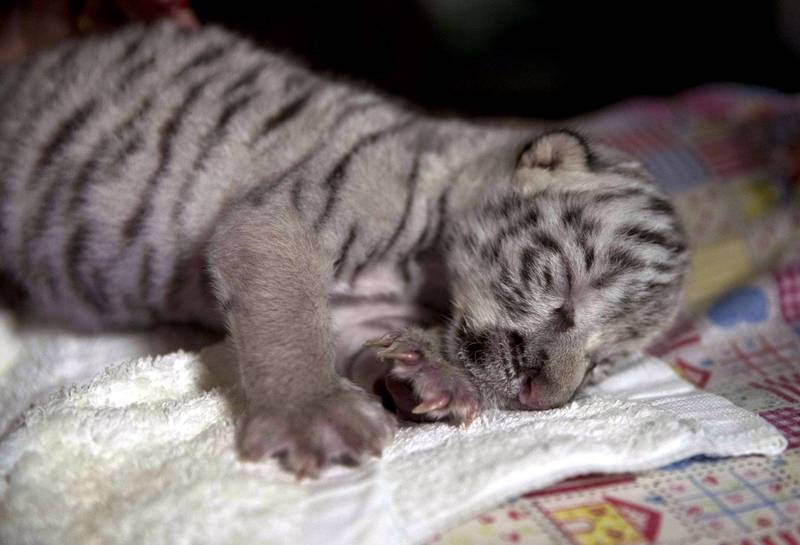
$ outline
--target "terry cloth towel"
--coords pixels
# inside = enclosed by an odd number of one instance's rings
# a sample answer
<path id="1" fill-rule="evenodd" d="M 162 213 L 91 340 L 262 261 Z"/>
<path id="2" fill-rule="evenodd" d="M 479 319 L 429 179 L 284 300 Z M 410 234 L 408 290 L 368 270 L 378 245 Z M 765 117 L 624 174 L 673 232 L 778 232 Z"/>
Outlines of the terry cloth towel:
<path id="1" fill-rule="evenodd" d="M 700 454 L 715 456 L 781 453 L 787 441 L 767 422 L 718 396 L 694 389 L 657 358 L 637 360 L 564 408 L 542 412 L 486 412 L 465 430 L 440 424 L 404 426 L 382 456 L 357 469 L 333 468 L 316 481 L 299 481 L 280 471 L 274 461 L 256 464 L 239 462 L 234 449 L 234 420 L 240 409 L 227 347 L 220 343 L 197 353 L 181 352 L 118 361 L 84 384 L 61 389 L 42 399 L 42 392 L 61 382 L 68 384 L 102 365 L 98 357 L 129 358 L 131 352 L 164 348 L 143 334 L 87 337 L 46 330 L 14 329 L 12 321 L 0 320 L 0 434 L 0 522 L 0 544 L 184 544 L 421 544 L 440 532 L 512 496 L 582 473 L 644 470 Z M 12 418 L 27 394 L 36 403 L 19 418 Z"/>

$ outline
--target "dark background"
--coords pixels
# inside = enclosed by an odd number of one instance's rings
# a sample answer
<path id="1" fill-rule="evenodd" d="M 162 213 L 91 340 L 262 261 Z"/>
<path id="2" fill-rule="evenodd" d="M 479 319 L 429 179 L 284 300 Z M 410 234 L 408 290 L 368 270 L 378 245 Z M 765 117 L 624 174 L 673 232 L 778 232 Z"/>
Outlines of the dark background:
<path id="1" fill-rule="evenodd" d="M 797 0 L 630 2 L 579 2 L 559 0 L 370 0 L 262 2 L 221 2 L 213 0 L 193 0 L 191 4 L 202 22 L 219 22 L 303 59 L 313 67 L 350 76 L 430 108 L 473 114 L 560 118 L 585 112 L 634 95 L 668 95 L 707 82 L 732 81 L 768 86 L 791 93 L 800 89 L 800 28 L 800 11 Z"/>

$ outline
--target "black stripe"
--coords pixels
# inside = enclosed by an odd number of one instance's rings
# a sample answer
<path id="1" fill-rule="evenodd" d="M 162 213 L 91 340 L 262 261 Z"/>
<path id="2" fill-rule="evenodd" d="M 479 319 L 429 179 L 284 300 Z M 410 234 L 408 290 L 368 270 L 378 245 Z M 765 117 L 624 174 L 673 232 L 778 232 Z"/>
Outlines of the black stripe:
<path id="1" fill-rule="evenodd" d="M 74 214 L 86 200 L 86 190 L 95 182 L 95 171 L 102 157 L 106 154 L 112 143 L 112 139 L 124 136 L 136 122 L 140 121 L 152 109 L 152 97 L 146 97 L 132 113 L 107 134 L 98 140 L 90 151 L 88 156 L 79 169 L 73 183 L 72 195 L 66 209 L 66 214 Z M 130 143 L 124 149 L 114 157 L 111 163 L 116 169 L 120 169 L 125 159 L 134 151 L 129 149 Z"/>
<path id="2" fill-rule="evenodd" d="M 38 59 L 28 59 L 19 65 L 13 81 L 7 85 L 0 96 L 0 112 L 4 112 L 8 104 L 13 103 L 12 97 L 18 94 L 19 90 L 23 89 L 29 78 L 36 73 L 39 64 Z M 7 201 L 8 187 L 8 181 L 7 176 L 0 176 L 0 236 L 4 236 L 8 230 L 3 221 L 8 216 L 2 212 L 2 205 Z M 28 114 L 24 124 L 17 133 L 21 135 L 27 135 L 38 122 L 42 114 L 43 108 L 38 108 L 34 114 Z M 9 172 L 16 159 L 16 155 L 10 154 L 1 163 L 0 171 Z M 47 105 L 51 103 L 54 93 L 51 93 L 43 103 Z M 14 73 L 12 68 L 3 76 L 8 78 L 10 73 Z M 59 67 L 60 63 L 56 61 L 55 65 Z M 73 44 L 72 50 L 76 49 Z M 64 51 L 71 51 L 69 48 Z"/>
<path id="3" fill-rule="evenodd" d="M 35 273 L 39 278 L 43 279 L 44 283 L 49 291 L 52 298 L 56 299 L 60 298 L 61 292 L 59 285 L 58 277 L 53 272 L 54 268 L 50 259 L 45 259 L 43 263 L 40 264 Z"/>
<path id="4" fill-rule="evenodd" d="M 493 283 L 497 299 L 504 309 L 513 317 L 519 317 L 525 314 L 528 309 L 525 299 L 515 294 L 511 286 L 501 281 L 497 281 Z"/>
<path id="5" fill-rule="evenodd" d="M 563 333 L 575 327 L 574 316 L 574 310 L 569 306 L 560 306 L 551 313 L 550 326 L 555 333 Z"/>
<path id="6" fill-rule="evenodd" d="M 132 59 L 134 55 L 138 52 L 145 39 L 141 34 L 136 36 L 127 44 L 122 53 L 110 66 L 119 66 L 124 65 L 128 61 Z"/>
<path id="7" fill-rule="evenodd" d="M 456 335 L 456 339 L 464 356 L 468 364 L 482 364 L 481 360 L 487 351 L 489 343 L 489 339 L 486 332 L 480 332 L 468 329 L 462 324 L 458 329 Z"/>
<path id="8" fill-rule="evenodd" d="M 285 171 L 279 175 L 272 177 L 266 177 L 260 181 L 244 195 L 242 200 L 246 202 L 251 206 L 255 207 L 259 207 L 263 205 L 267 197 L 281 186 L 286 180 L 286 176 L 287 172 Z M 286 170 L 290 172 L 291 168 Z"/>
<path id="9" fill-rule="evenodd" d="M 410 247 L 407 255 L 410 257 L 416 257 L 419 253 L 425 249 L 425 241 L 429 238 L 429 234 L 431 231 L 431 214 L 429 209 L 425 219 L 425 223 L 422 230 L 420 232 L 418 237 Z"/>
<path id="10" fill-rule="evenodd" d="M 482 246 L 480 250 L 482 257 L 487 260 L 495 261 L 499 259 L 502 247 L 502 245 L 499 240 L 491 240 Z"/>
<path id="11" fill-rule="evenodd" d="M 650 267 L 658 272 L 665 273 L 669 273 L 674 272 L 676 268 L 679 264 L 677 263 L 653 262 L 650 262 Z"/>
<path id="12" fill-rule="evenodd" d="M 600 223 L 594 219 L 583 218 L 577 228 L 577 242 L 582 246 L 586 246 L 590 238 L 597 234 L 600 229 Z"/>
<path id="13" fill-rule="evenodd" d="M 291 203 L 294 209 L 299 213 L 301 212 L 301 201 L 304 178 L 299 178 L 292 184 L 291 195 Z"/>
<path id="14" fill-rule="evenodd" d="M 523 200 L 516 194 L 508 194 L 498 201 L 490 202 L 486 207 L 486 212 L 494 216 L 498 219 L 506 219 L 522 208 L 523 204 Z"/>
<path id="15" fill-rule="evenodd" d="M 582 220 L 583 216 L 582 211 L 579 207 L 573 205 L 565 209 L 562 214 L 562 223 L 565 227 L 569 227 L 578 228 L 582 224 Z"/>
<path id="16" fill-rule="evenodd" d="M 554 286 L 554 281 L 551 269 L 549 265 L 545 265 L 542 272 L 542 279 L 544 283 L 543 288 L 550 292 Z"/>
<path id="17" fill-rule="evenodd" d="M 112 140 L 124 137 L 133 127 L 136 122 L 141 120 L 149 112 L 153 105 L 152 97 L 147 97 L 134 111 L 129 117 L 124 120 L 96 143 L 81 167 L 75 180 L 72 196 L 67 207 L 67 214 L 74 214 L 86 200 L 86 192 L 89 187 L 96 182 L 95 171 L 101 159 L 109 150 Z M 116 172 L 121 172 L 130 158 L 144 146 L 144 138 L 138 132 L 128 139 L 124 146 L 117 151 L 111 159 L 110 164 Z"/>
<path id="18" fill-rule="evenodd" d="M 561 248 L 557 241 L 549 234 L 543 232 L 539 232 L 534 238 L 535 242 L 545 249 L 552 251 L 559 254 L 561 253 Z"/>
<path id="19" fill-rule="evenodd" d="M 44 78 L 46 80 L 51 80 L 58 79 L 57 77 L 59 73 L 63 74 L 68 72 L 64 69 L 74 61 L 80 51 L 82 43 L 76 40 L 69 43 L 62 49 L 55 62 L 47 68 Z"/>
<path id="20" fill-rule="evenodd" d="M 341 306 L 345 305 L 350 306 L 360 306 L 369 305 L 373 306 L 377 304 L 398 303 L 398 296 L 384 293 L 359 294 L 355 293 L 334 293 L 329 296 L 329 301 L 332 305 Z"/>
<path id="21" fill-rule="evenodd" d="M 66 268 L 67 276 L 74 290 L 88 306 L 100 313 L 105 313 L 109 306 L 108 298 L 98 281 L 97 271 L 95 271 L 95 290 L 91 287 L 81 273 L 80 268 L 84 260 L 84 255 L 90 235 L 88 225 L 81 223 L 70 237 L 66 247 Z"/>
<path id="22" fill-rule="evenodd" d="M 515 219 L 500 230 L 496 238 L 497 242 L 501 242 L 510 237 L 514 237 L 523 231 L 526 231 L 537 226 L 540 216 L 538 208 L 534 207 L 522 216 Z"/>
<path id="23" fill-rule="evenodd" d="M 72 195 L 68 203 L 66 211 L 67 214 L 74 214 L 85 201 L 85 193 L 86 189 L 92 182 L 96 168 L 100 158 L 104 155 L 110 143 L 110 138 L 106 136 L 100 139 L 90 151 L 89 155 L 79 169 L 75 179 Z"/>
<path id="24" fill-rule="evenodd" d="M 608 253 L 608 260 L 610 265 L 630 270 L 641 270 L 647 266 L 642 260 L 627 249 L 616 247 L 612 247 Z"/>
<path id="25" fill-rule="evenodd" d="M 354 223 L 350 228 L 347 236 L 339 251 L 338 255 L 333 264 L 334 270 L 334 275 L 338 277 L 346 264 L 349 252 L 356 238 L 359 229 L 358 224 Z"/>
<path id="26" fill-rule="evenodd" d="M 152 200 L 154 191 L 161 177 L 167 169 L 172 159 L 173 153 L 173 143 L 182 126 L 183 120 L 194 104 L 199 98 L 205 86 L 214 78 L 212 74 L 191 87 L 184 98 L 168 119 L 162 126 L 160 130 L 159 149 L 159 157 L 157 166 L 147 182 L 138 204 L 133 213 L 125 222 L 121 233 L 128 245 L 138 236 L 145 221 L 152 209 Z"/>
<path id="27" fill-rule="evenodd" d="M 30 272 L 33 266 L 32 259 L 32 254 L 35 248 L 34 241 L 42 237 L 46 229 L 49 224 L 48 220 L 55 216 L 54 205 L 57 195 L 64 186 L 60 179 L 56 179 L 47 189 L 32 214 L 26 218 L 23 227 L 23 240 L 20 259 L 22 269 L 28 273 Z"/>
<path id="28" fill-rule="evenodd" d="M 300 72 L 294 72 L 289 74 L 286 78 L 284 82 L 283 89 L 284 92 L 290 92 L 306 84 L 310 80 L 308 74 Z"/>
<path id="29" fill-rule="evenodd" d="M 29 249 L 33 247 L 36 240 L 41 238 L 52 221 L 56 216 L 55 206 L 58 195 L 64 192 L 69 187 L 74 187 L 72 195 L 67 205 L 66 213 L 72 213 L 82 198 L 82 189 L 88 182 L 97 164 L 99 158 L 104 152 L 109 143 L 109 137 L 104 137 L 99 140 L 90 151 L 87 159 L 78 170 L 74 178 L 67 181 L 58 177 L 53 180 L 50 186 L 45 192 L 34 214 L 26 224 L 24 248 Z M 29 252 L 25 251 L 22 260 L 24 269 L 30 265 Z"/>
<path id="30" fill-rule="evenodd" d="M 380 260 L 390 251 L 404 230 L 411 212 L 413 206 L 419 175 L 419 166 L 421 158 L 421 154 L 418 150 L 414 157 L 411 170 L 406 183 L 407 190 L 404 208 L 401 217 L 395 229 L 384 247 L 377 257 Z"/>
<path id="31" fill-rule="evenodd" d="M 66 185 L 62 179 L 57 178 L 47 189 L 41 199 L 33 215 L 28 217 L 28 221 L 25 226 L 29 227 L 26 245 L 29 249 L 31 246 L 31 241 L 41 237 L 47 225 L 49 224 L 48 219 L 55 216 L 55 212 L 54 208 L 57 195 Z"/>
<path id="32" fill-rule="evenodd" d="M 95 303 L 94 306 L 101 312 L 106 312 L 110 307 L 110 298 L 107 292 L 105 284 L 106 284 L 105 271 L 98 267 L 93 270 L 92 275 L 92 289 L 88 292 Z"/>
<path id="33" fill-rule="evenodd" d="M 686 250 L 686 245 L 680 241 L 676 241 L 666 234 L 641 225 L 624 225 L 615 231 L 617 236 L 632 239 L 641 243 L 659 246 L 675 254 L 681 253 Z"/>
<path id="34" fill-rule="evenodd" d="M 401 270 L 401 274 L 405 282 L 409 282 L 411 280 L 410 269 L 410 264 L 424 248 L 424 244 L 429 235 L 431 228 L 431 214 L 429 209 L 425 216 L 425 223 L 414 243 L 407 249 L 402 259 L 398 262 L 398 266 Z"/>
<path id="35" fill-rule="evenodd" d="M 195 69 L 208 65 L 222 58 L 228 50 L 230 44 L 221 45 L 216 44 L 198 53 L 193 57 L 170 78 L 170 82 L 176 82 Z"/>
<path id="36" fill-rule="evenodd" d="M 515 371 L 516 367 L 513 361 L 513 356 L 510 349 L 508 350 L 500 350 L 499 355 L 502 360 L 500 368 L 505 378 L 509 383 L 513 383 L 517 375 L 516 375 Z"/>
<path id="37" fill-rule="evenodd" d="M 527 305 L 527 295 L 523 288 L 520 287 L 517 283 L 512 280 L 512 274 L 508 262 L 503 262 L 501 265 L 500 277 L 506 289 L 512 293 L 517 298 Z"/>
<path id="38" fill-rule="evenodd" d="M 203 266 L 182 254 L 178 253 L 174 260 L 173 270 L 167 286 L 165 301 L 166 301 L 166 308 L 176 313 L 179 309 L 182 298 L 181 297 L 184 292 L 191 284 L 191 271 L 193 266 Z"/>
<path id="39" fill-rule="evenodd" d="M 627 249 L 618 247 L 612 247 L 608 252 L 607 256 L 608 262 L 608 268 L 604 271 L 603 275 L 591 281 L 591 286 L 600 289 L 605 288 L 618 279 L 624 274 L 631 272 L 637 272 L 645 269 L 648 264 Z"/>
<path id="40" fill-rule="evenodd" d="M 356 279 L 366 267 L 370 264 L 377 254 L 379 250 L 379 246 L 375 246 L 370 249 L 362 261 L 358 263 L 354 269 L 351 278 L 351 283 L 356 280 Z"/>
<path id="41" fill-rule="evenodd" d="M 260 130 L 256 134 L 249 143 L 249 147 L 254 147 L 259 141 L 270 134 L 281 125 L 288 122 L 301 111 L 311 98 L 316 91 L 316 87 L 313 87 L 304 93 L 287 103 L 276 112 L 273 113 L 262 122 Z"/>
<path id="42" fill-rule="evenodd" d="M 267 67 L 268 63 L 261 61 L 243 74 L 224 89 L 223 96 L 227 96 L 232 94 L 239 90 L 250 86 L 257 81 L 263 70 Z"/>
<path id="43" fill-rule="evenodd" d="M 433 235 L 429 241 L 426 241 L 426 247 L 434 247 L 439 241 L 441 239 L 446 221 L 447 211 L 447 205 L 451 188 L 453 186 L 448 185 L 440 195 L 437 201 L 437 216 L 436 227 L 434 228 Z"/>
<path id="44" fill-rule="evenodd" d="M 193 172 L 184 181 L 181 186 L 171 212 L 171 220 L 179 221 L 190 199 L 190 191 L 197 178 L 197 171 L 204 168 L 205 163 L 213 151 L 223 139 L 228 129 L 229 124 L 235 115 L 244 109 L 259 95 L 258 91 L 251 94 L 243 96 L 229 104 L 220 112 L 212 132 L 206 135 L 199 151 L 195 158 L 192 168 Z"/>
<path id="45" fill-rule="evenodd" d="M 92 99 L 80 106 L 68 117 L 61 122 L 56 130 L 45 145 L 36 162 L 30 180 L 30 186 L 31 190 L 35 189 L 42 181 L 42 171 L 46 169 L 52 162 L 57 155 L 70 143 L 75 140 L 75 135 L 88 121 L 97 108 L 96 100 Z"/>
<path id="46" fill-rule="evenodd" d="M 523 249 L 520 256 L 520 272 L 519 274 L 523 281 L 523 285 L 527 288 L 529 286 L 536 256 L 536 250 L 529 246 Z"/>
<path id="47" fill-rule="evenodd" d="M 502 263 L 498 279 L 493 283 L 498 301 L 510 314 L 516 317 L 523 315 L 528 309 L 528 302 L 525 292 L 515 285 L 511 278 L 511 273 L 506 263 Z"/>
<path id="48" fill-rule="evenodd" d="M 48 111 L 48 107 L 59 103 L 56 99 L 63 91 L 62 85 L 52 85 L 50 92 L 33 103 L 33 111 L 16 112 L 16 116 L 23 116 L 25 121 L 23 125 L 16 133 L 25 137 L 39 125 L 44 113 Z M 36 75 L 38 81 L 60 82 L 59 75 L 64 73 L 64 66 L 70 64 L 79 51 L 79 42 L 73 41 L 58 52 L 53 63 L 46 68 L 43 74 Z M 35 72 L 39 63 L 34 58 L 31 62 L 31 69 L 24 72 L 19 79 L 17 86 L 13 88 L 14 94 L 24 83 L 28 76 Z M 94 101 L 91 101 L 74 113 L 80 114 L 82 108 L 90 105 L 94 106 Z M 8 169 L 8 161 L 3 165 L 2 171 Z M 8 160 L 13 161 L 13 156 Z"/>
<path id="49" fill-rule="evenodd" d="M 232 118 L 238 113 L 249 105 L 260 93 L 258 90 L 254 92 L 243 96 L 229 104 L 225 107 L 218 118 L 215 128 L 215 133 L 218 134 L 226 130 Z"/>
<path id="50" fill-rule="evenodd" d="M 258 207 L 263 205 L 267 196 L 275 191 L 279 188 L 290 178 L 290 174 L 298 170 L 309 160 L 317 155 L 322 145 L 326 144 L 328 139 L 343 122 L 351 115 L 380 104 L 380 102 L 372 102 L 355 104 L 344 108 L 339 114 L 320 139 L 321 143 L 313 147 L 305 153 L 289 167 L 284 170 L 278 175 L 266 177 L 260 181 L 246 193 L 242 200 L 254 207 Z"/>
<path id="51" fill-rule="evenodd" d="M 35 75 L 38 81 L 59 82 L 59 73 L 64 71 L 64 65 L 70 63 L 79 51 L 79 42 L 73 41 L 60 50 L 52 64 L 46 67 L 43 74 L 36 74 L 36 69 L 40 64 L 39 59 L 32 59 L 23 65 L 23 71 L 17 79 L 16 85 L 12 85 L 4 97 L 3 105 L 6 99 L 23 87 L 29 77 Z M 16 112 L 17 117 L 24 116 L 24 124 L 17 133 L 26 137 L 36 127 L 49 106 L 57 104 L 56 97 L 64 91 L 61 85 L 53 85 L 50 91 L 45 97 L 41 97 L 33 103 L 34 111 Z M 7 163 L 3 166 L 4 170 L 8 168 Z"/>
<path id="52" fill-rule="evenodd" d="M 521 374 L 521 365 L 525 360 L 525 339 L 516 331 L 511 331 L 508 335 L 509 346 L 511 355 L 511 364 L 515 375 L 518 376 Z"/>
<path id="53" fill-rule="evenodd" d="M 112 130 L 114 135 L 121 136 L 132 129 L 134 125 L 135 125 L 148 115 L 152 109 L 154 101 L 153 96 L 147 96 L 142 101 L 124 121 Z"/>
<path id="54" fill-rule="evenodd" d="M 155 56 L 153 55 L 135 64 L 123 73 L 116 86 L 120 89 L 125 89 L 133 86 L 141 76 L 142 76 L 155 66 Z"/>
<path id="55" fill-rule="evenodd" d="M 589 246 L 583 247 L 585 270 L 588 272 L 591 268 L 594 262 L 595 258 L 595 252 L 593 247 Z"/>
<path id="56" fill-rule="evenodd" d="M 138 133 L 130 137 L 123 147 L 118 150 L 116 154 L 112 157 L 111 164 L 115 171 L 120 172 L 125 165 L 126 165 L 129 158 L 139 152 L 144 146 L 144 137 Z"/>
<path id="57" fill-rule="evenodd" d="M 571 265 L 569 261 L 566 256 L 562 254 L 561 258 L 564 269 L 565 276 L 568 290 L 570 293 L 573 287 L 573 274 Z"/>
<path id="58" fill-rule="evenodd" d="M 673 215 L 675 211 L 673 205 L 666 199 L 659 197 L 652 197 L 644 208 L 644 210 L 655 213 L 669 215 Z"/>
<path id="59" fill-rule="evenodd" d="M 153 246 L 147 245 L 143 252 L 140 264 L 138 284 L 139 294 L 140 300 L 149 306 L 150 299 L 152 288 L 151 282 L 152 282 L 153 269 L 154 251 Z"/>
<path id="60" fill-rule="evenodd" d="M 599 193 L 595 197 L 595 201 L 604 203 L 616 200 L 622 200 L 645 195 L 647 194 L 644 188 L 638 187 L 630 187 L 630 188 L 611 190 Z"/>
<path id="61" fill-rule="evenodd" d="M 324 183 L 328 190 L 328 197 L 324 207 L 314 224 L 314 230 L 319 231 L 326 223 L 329 218 L 338 199 L 338 193 L 346 180 L 347 170 L 352 160 L 363 150 L 379 142 L 384 138 L 398 133 L 413 123 L 413 119 L 406 120 L 365 136 L 358 140 L 337 163 L 328 175 Z"/>
<path id="62" fill-rule="evenodd" d="M 147 96 L 139 105 L 128 118 L 124 120 L 117 126 L 112 129 L 112 134 L 117 136 L 120 139 L 124 138 L 139 123 L 149 114 L 152 109 L 154 101 L 153 96 Z M 125 166 L 129 158 L 135 154 L 144 147 L 144 138 L 140 132 L 136 132 L 126 140 L 124 147 L 123 145 L 111 159 L 111 165 L 115 172 L 121 172 Z"/>
<path id="63" fill-rule="evenodd" d="M 213 129 L 205 138 L 200 150 L 195 158 L 192 169 L 196 171 L 202 168 L 204 163 L 212 151 L 219 143 L 223 138 L 225 133 L 232 118 L 239 112 L 247 107 L 259 93 L 255 92 L 241 97 L 226 106 L 220 113 Z"/>

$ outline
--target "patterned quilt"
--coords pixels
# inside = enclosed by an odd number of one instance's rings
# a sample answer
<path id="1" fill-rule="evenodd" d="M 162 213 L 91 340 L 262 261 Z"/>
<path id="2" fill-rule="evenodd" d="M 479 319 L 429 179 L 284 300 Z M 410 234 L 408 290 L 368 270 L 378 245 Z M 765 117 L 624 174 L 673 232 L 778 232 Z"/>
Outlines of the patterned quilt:
<path id="1" fill-rule="evenodd" d="M 676 200 L 690 234 L 693 258 L 684 308 L 674 328 L 655 343 L 649 350 L 669 362 L 675 371 L 699 387 L 723 395 L 735 403 L 757 413 L 777 427 L 788 439 L 788 450 L 777 458 L 691 459 L 643 474 L 585 476 L 518 497 L 436 538 L 435 542 L 447 545 L 508 544 L 617 545 L 711 543 L 733 545 L 800 545 L 800 97 L 788 96 L 764 89 L 726 85 L 700 88 L 672 99 L 638 99 L 607 109 L 575 123 L 604 141 L 635 154 L 657 175 Z"/>

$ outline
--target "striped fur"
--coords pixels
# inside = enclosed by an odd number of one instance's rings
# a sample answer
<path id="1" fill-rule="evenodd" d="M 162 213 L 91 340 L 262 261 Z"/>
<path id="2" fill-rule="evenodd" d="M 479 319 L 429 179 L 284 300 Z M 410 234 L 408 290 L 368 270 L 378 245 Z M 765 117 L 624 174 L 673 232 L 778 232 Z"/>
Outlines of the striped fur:
<path id="1" fill-rule="evenodd" d="M 411 298 L 429 279 L 422 264 L 434 259 L 448 268 L 452 304 L 449 318 L 439 331 L 441 356 L 467 371 L 487 404 L 540 409 L 567 401 L 596 365 L 639 346 L 670 319 L 680 294 L 686 263 L 685 237 L 671 206 L 640 165 L 567 130 L 532 137 L 530 130 L 504 128 L 429 117 L 370 91 L 319 76 L 216 27 L 189 33 L 163 24 L 155 27 L 132 27 L 112 35 L 72 42 L 0 72 L 0 251 L 4 257 L 0 273 L 25 287 L 36 310 L 84 328 L 145 326 L 160 321 L 191 321 L 231 330 L 251 414 L 242 439 L 244 451 L 256 457 L 289 451 L 286 465 L 300 474 L 317 462 L 366 450 L 367 438 L 343 440 L 344 453 L 315 435 L 304 440 L 315 448 L 258 439 L 269 432 L 278 438 L 323 419 L 320 399 L 336 400 L 367 419 L 369 433 L 385 438 L 389 428 L 373 407 L 327 371 L 334 357 L 327 296 L 345 297 L 374 271 L 390 270 Z M 539 385 L 536 404 L 524 403 L 532 382 Z"/>

